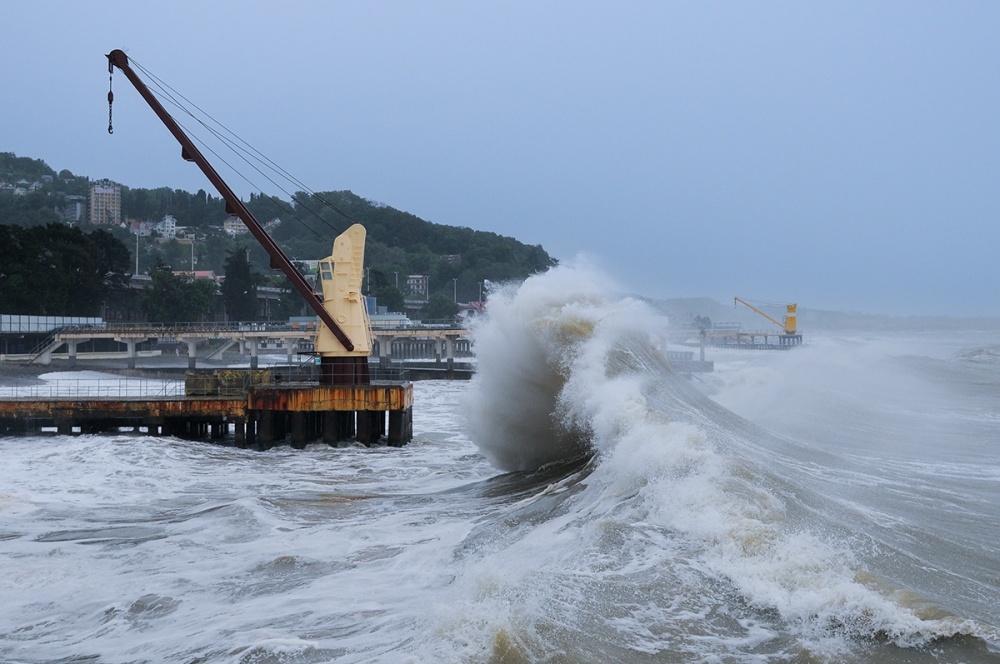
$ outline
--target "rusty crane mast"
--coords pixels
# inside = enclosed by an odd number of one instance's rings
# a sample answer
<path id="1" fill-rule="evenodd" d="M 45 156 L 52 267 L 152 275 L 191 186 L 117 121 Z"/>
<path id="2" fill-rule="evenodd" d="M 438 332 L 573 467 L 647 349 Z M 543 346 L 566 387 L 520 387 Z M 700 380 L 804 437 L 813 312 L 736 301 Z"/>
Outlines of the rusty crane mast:
<path id="1" fill-rule="evenodd" d="M 321 382 L 334 385 L 369 384 L 368 359 L 372 348 L 370 325 L 361 290 L 364 248 L 366 232 L 361 224 L 354 224 L 335 239 L 331 256 L 319 262 L 318 272 L 322 285 L 321 299 L 245 205 L 232 190 L 131 67 L 127 55 L 117 48 L 107 55 L 110 75 L 116 67 L 124 74 L 181 146 L 181 157 L 197 165 L 224 199 L 227 213 L 239 217 L 254 237 L 268 253 L 271 267 L 281 270 L 321 320 L 315 348 L 321 359 Z M 109 108 L 114 94 L 109 90 Z M 114 132 L 109 120 L 109 134 Z"/>

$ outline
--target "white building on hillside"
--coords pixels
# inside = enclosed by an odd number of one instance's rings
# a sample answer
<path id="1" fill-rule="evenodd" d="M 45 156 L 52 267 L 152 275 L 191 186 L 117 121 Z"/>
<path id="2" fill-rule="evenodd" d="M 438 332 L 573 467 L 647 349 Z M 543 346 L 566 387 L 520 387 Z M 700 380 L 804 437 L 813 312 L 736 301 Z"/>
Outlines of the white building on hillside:
<path id="1" fill-rule="evenodd" d="M 176 237 L 177 231 L 177 223 L 175 218 L 171 215 L 166 215 L 163 219 L 154 226 L 154 230 L 163 238 L 172 239 Z"/>
<path id="2" fill-rule="evenodd" d="M 245 225 L 242 220 L 235 216 L 229 216 L 223 223 L 223 228 L 226 233 L 231 236 L 235 236 L 249 233 L 249 229 Z"/>

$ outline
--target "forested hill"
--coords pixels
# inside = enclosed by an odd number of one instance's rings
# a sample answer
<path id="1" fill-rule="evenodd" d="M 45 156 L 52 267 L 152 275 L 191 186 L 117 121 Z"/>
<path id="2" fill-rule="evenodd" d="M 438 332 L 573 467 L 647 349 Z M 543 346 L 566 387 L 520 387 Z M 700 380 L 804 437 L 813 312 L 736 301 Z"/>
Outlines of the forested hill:
<path id="1" fill-rule="evenodd" d="M 331 238 L 354 222 L 361 223 L 368 232 L 366 263 L 374 269 L 389 265 L 401 274 L 428 274 L 432 284 L 450 285 L 453 277 L 468 285 L 484 278 L 495 281 L 520 279 L 553 266 L 556 262 L 539 246 L 529 246 L 511 238 L 488 232 L 427 222 L 412 214 L 366 200 L 350 191 L 320 192 L 314 195 L 299 194 L 294 203 L 294 223 L 281 223 L 273 232 L 273 237 L 294 256 L 315 255 L 317 240 Z M 253 207 L 267 208 L 269 201 L 255 198 Z"/>
<path id="2" fill-rule="evenodd" d="M 365 199 L 347 190 L 313 194 L 298 193 L 292 201 L 266 196 L 252 196 L 247 205 L 260 222 L 267 224 L 273 237 L 292 260 L 312 260 L 330 255 L 334 236 L 356 220 L 368 230 L 366 261 L 372 286 L 404 289 L 406 274 L 428 274 L 431 294 L 461 301 L 477 300 L 483 282 L 522 279 L 557 263 L 541 246 L 531 246 L 499 234 L 429 222 L 414 215 Z M 227 256 L 238 247 L 249 247 L 254 268 L 269 273 L 266 256 L 250 236 L 231 238 L 221 230 L 226 216 L 223 200 L 203 190 L 193 193 L 164 187 L 153 189 L 132 188 L 121 182 L 123 219 L 156 222 L 170 214 L 195 237 L 194 251 L 197 268 L 221 273 Z M 39 183 L 29 194 L 16 196 L 8 191 L 0 191 L 0 224 L 30 227 L 63 221 L 68 195 L 85 195 L 92 179 L 64 170 L 57 172 L 41 160 L 0 152 L 0 184 Z M 182 266 L 190 259 L 191 245 L 160 241 L 143 239 L 138 249 L 141 273 L 158 260 L 164 264 Z M 136 245 L 134 236 L 125 228 L 106 228 L 134 253 Z M 85 222 L 79 225 L 85 232 L 92 228 Z"/>

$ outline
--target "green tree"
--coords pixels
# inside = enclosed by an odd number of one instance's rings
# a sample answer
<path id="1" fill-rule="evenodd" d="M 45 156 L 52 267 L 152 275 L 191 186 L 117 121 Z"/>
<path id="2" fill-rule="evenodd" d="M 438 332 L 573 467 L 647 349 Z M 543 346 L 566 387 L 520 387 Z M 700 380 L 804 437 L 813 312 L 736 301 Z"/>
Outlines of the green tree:
<path id="1" fill-rule="evenodd" d="M 205 236 L 204 247 L 204 268 L 212 270 L 219 274 L 224 274 L 224 267 L 228 252 L 234 245 L 233 241 L 229 236 L 222 232 L 210 232 Z"/>
<path id="2" fill-rule="evenodd" d="M 279 290 L 279 299 L 271 302 L 269 313 L 269 320 L 287 320 L 291 317 L 306 315 L 307 306 L 301 294 L 295 289 L 290 287 L 287 279 L 282 275 L 268 279 L 266 284 Z"/>
<path id="3" fill-rule="evenodd" d="M 430 320 L 452 320 L 457 312 L 457 306 L 451 297 L 441 294 L 435 294 L 430 297 L 426 310 L 426 317 Z"/>
<path id="4" fill-rule="evenodd" d="M 44 175 L 56 176 L 56 172 L 43 161 L 26 157 L 18 157 L 12 152 L 0 152 L 0 175 L 11 181 L 22 179 L 33 181 Z"/>
<path id="5" fill-rule="evenodd" d="M 26 227 L 40 226 L 59 222 L 59 217 L 53 208 L 53 204 L 45 194 L 40 191 L 36 191 L 23 196 L 15 196 L 8 194 L 0 195 L 0 223 Z"/>
<path id="6" fill-rule="evenodd" d="M 109 233 L 99 231 L 86 236 L 80 229 L 58 224 L 51 224 L 46 226 L 27 228 L 0 225 L 0 311 L 29 315 L 91 316 L 100 314 L 102 304 L 112 292 L 125 290 L 129 260 L 127 249 Z"/>
<path id="7" fill-rule="evenodd" d="M 257 287 L 263 283 L 263 275 L 253 271 L 244 248 L 238 247 L 228 254 L 224 267 L 225 271 L 225 280 L 222 286 L 222 293 L 224 305 L 229 319 L 235 321 L 252 321 L 258 319 Z"/>
<path id="8" fill-rule="evenodd" d="M 372 289 L 371 294 L 376 297 L 377 305 L 386 307 L 388 311 L 395 312 L 403 312 L 405 305 L 403 294 L 394 286 L 390 284 L 383 284 Z"/>
<path id="9" fill-rule="evenodd" d="M 98 262 L 97 268 L 98 272 L 108 286 L 113 288 L 126 287 L 128 283 L 127 275 L 131 274 L 130 267 L 130 253 L 126 245 L 111 233 L 104 230 L 98 230 L 88 236 L 95 251 Z"/>
<path id="10" fill-rule="evenodd" d="M 151 284 L 143 293 L 142 300 L 143 308 L 151 322 L 170 323 L 201 321 L 212 310 L 217 289 L 213 281 L 174 275 L 168 267 L 160 263 L 150 272 Z"/>

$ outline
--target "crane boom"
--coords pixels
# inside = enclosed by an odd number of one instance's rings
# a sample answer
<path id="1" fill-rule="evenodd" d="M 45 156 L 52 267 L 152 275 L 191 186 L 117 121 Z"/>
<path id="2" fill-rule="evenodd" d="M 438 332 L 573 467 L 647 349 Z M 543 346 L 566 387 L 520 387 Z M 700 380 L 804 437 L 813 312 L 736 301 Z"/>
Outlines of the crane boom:
<path id="1" fill-rule="evenodd" d="M 280 269 L 288 278 L 336 339 L 348 352 L 354 351 L 355 346 L 351 339 L 339 325 L 310 286 L 257 220 L 216 171 L 130 66 L 127 55 L 118 48 L 107 55 L 110 71 L 113 66 L 121 70 L 158 117 L 181 145 L 183 159 L 194 162 L 202 171 L 219 192 L 226 203 L 226 212 L 238 216 L 269 255 L 271 268 Z"/>
<path id="2" fill-rule="evenodd" d="M 740 303 L 783 329 L 786 335 L 795 335 L 797 326 L 797 315 L 796 317 L 797 304 L 790 304 L 786 305 L 787 314 L 783 323 L 772 317 L 736 295 L 734 298 L 734 305 Z"/>

